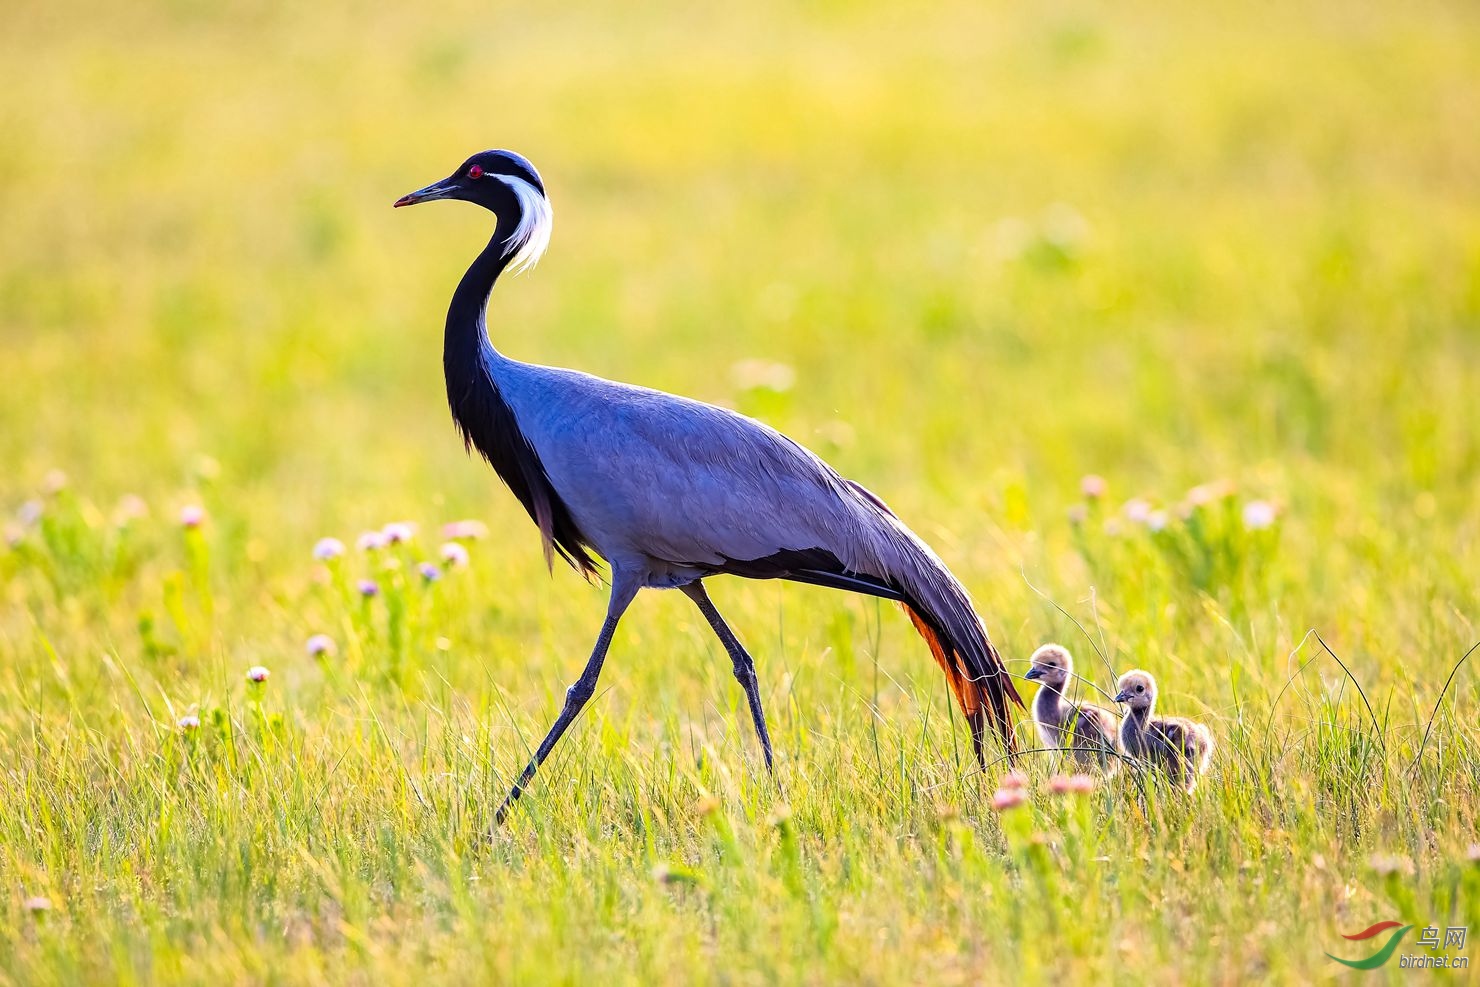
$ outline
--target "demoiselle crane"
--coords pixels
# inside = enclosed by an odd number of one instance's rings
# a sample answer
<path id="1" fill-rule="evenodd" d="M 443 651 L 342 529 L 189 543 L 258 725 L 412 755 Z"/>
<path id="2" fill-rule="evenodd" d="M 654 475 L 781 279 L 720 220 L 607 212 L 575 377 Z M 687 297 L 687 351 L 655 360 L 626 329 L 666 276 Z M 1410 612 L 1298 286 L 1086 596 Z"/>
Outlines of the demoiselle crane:
<path id="1" fill-rule="evenodd" d="M 552 211 L 543 182 L 529 160 L 508 150 L 475 153 L 448 177 L 396 200 L 397 207 L 446 198 L 476 203 L 496 214 L 492 239 L 467 269 L 453 295 L 445 324 L 444 367 L 450 412 L 470 452 L 476 448 L 513 492 L 540 530 L 548 567 L 557 554 L 588 578 L 596 574 L 598 556 L 610 566 L 610 595 L 605 619 L 583 672 L 566 693 L 563 709 L 496 814 L 500 822 L 594 692 L 612 637 L 624 612 L 641 588 L 679 589 L 693 601 L 726 649 L 743 690 L 769 770 L 774 759 L 753 660 L 707 595 L 702 580 L 720 574 L 818 584 L 899 602 L 938 661 L 970 726 L 975 757 L 984 766 L 983 739 L 988 720 L 1013 751 L 1009 702 L 1022 703 L 964 588 L 929 547 L 899 520 L 878 496 L 842 476 L 804 447 L 758 421 L 716 406 L 575 371 L 516 362 L 494 348 L 485 322 L 486 303 L 500 274 L 524 272 L 538 261 L 551 239 Z"/>

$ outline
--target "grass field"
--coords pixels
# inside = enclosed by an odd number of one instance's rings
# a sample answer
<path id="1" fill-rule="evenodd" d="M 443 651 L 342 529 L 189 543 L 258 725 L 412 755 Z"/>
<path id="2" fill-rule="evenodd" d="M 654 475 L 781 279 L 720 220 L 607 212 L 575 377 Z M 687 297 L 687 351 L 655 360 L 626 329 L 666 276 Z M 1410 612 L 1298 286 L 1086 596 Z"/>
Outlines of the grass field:
<path id="1" fill-rule="evenodd" d="M 1422 926 L 1480 928 L 1480 657 L 1449 674 L 1480 635 L 1480 19 L 1472 4 L 828 3 L 554 9 L 530 5 L 17 2 L 0 37 L 0 515 L 0 983 L 652 983 L 1295 982 L 1447 976 L 1388 965 L 1363 975 L 1331 962 L 1376 948 L 1340 938 L 1381 920 Z M 504 352 L 729 404 L 788 432 L 888 499 L 966 583 L 1015 673 L 1038 643 L 1061 640 L 1100 689 L 1131 666 L 1158 674 L 1169 710 L 1203 718 L 1219 739 L 1210 775 L 1190 798 L 1122 775 L 1085 797 L 1050 794 L 1055 756 L 1028 757 L 1029 804 L 993 812 L 1004 764 L 980 775 L 931 656 L 893 606 L 802 586 L 720 580 L 711 590 L 757 658 L 780 760 L 768 779 L 726 656 L 681 596 L 643 594 L 620 630 L 598 696 L 493 843 L 483 842 L 492 810 L 554 714 L 596 636 L 605 595 L 564 568 L 546 575 L 535 530 L 487 468 L 465 456 L 445 412 L 439 350 L 446 299 L 491 223 L 467 205 L 392 212 L 390 202 L 491 145 L 520 149 L 541 168 L 558 216 L 551 253 L 534 273 L 499 285 L 488 320 Z M 442 524 L 471 517 L 489 526 L 467 564 L 427 584 L 414 567 L 437 556 Z M 419 526 L 409 544 L 362 554 L 358 533 L 403 519 Z M 329 565 L 311 555 L 326 535 L 350 545 Z M 1104 476 L 1106 495 L 1083 504 L 1084 475 Z"/>

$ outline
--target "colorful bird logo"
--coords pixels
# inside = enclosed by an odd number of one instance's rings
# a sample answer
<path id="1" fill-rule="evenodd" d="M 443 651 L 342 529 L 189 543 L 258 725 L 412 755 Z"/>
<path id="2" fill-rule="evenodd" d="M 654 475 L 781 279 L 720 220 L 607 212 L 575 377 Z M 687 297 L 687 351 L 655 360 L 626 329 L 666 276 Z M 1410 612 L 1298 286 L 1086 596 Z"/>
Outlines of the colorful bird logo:
<path id="1" fill-rule="evenodd" d="M 1346 940 L 1357 941 L 1368 940 L 1390 929 L 1397 929 L 1377 952 L 1367 958 L 1358 960 L 1348 960 L 1326 953 L 1328 957 L 1350 968 L 1361 970 L 1370 970 L 1378 968 L 1390 960 L 1396 950 L 1401 939 L 1413 926 L 1390 920 L 1377 923 L 1358 933 L 1343 936 Z"/>

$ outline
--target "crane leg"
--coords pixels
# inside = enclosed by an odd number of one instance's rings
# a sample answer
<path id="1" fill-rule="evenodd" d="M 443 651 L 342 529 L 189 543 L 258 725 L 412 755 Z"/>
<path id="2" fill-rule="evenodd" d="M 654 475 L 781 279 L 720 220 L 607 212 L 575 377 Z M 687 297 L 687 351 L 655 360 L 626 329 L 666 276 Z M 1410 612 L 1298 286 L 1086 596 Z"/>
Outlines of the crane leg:
<path id="1" fill-rule="evenodd" d="M 768 771 L 773 772 L 773 750 L 762 705 L 757 676 L 753 660 L 713 604 L 699 580 L 681 587 L 682 591 L 696 604 L 727 651 L 732 661 L 733 673 L 745 691 L 754 725 L 762 747 Z"/>
<path id="2" fill-rule="evenodd" d="M 592 652 L 579 679 L 568 688 L 562 711 L 495 815 L 495 826 L 500 825 L 514 802 L 518 800 L 526 787 L 567 729 L 593 695 L 613 636 L 621 617 L 635 596 L 640 584 L 637 580 L 613 570 L 611 592 L 606 617 Z"/>

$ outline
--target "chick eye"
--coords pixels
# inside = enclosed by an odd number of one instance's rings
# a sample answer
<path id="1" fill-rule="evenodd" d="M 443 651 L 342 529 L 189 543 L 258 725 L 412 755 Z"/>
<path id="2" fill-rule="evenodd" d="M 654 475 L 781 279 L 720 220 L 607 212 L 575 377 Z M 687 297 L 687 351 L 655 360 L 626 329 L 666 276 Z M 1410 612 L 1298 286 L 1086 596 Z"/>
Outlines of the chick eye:
<path id="1" fill-rule="evenodd" d="M 483 176 L 484 172 L 480 165 L 474 164 L 469 169 L 467 173 L 470 179 L 478 179 Z"/>
<path id="2" fill-rule="evenodd" d="M 1144 691 L 1144 686 L 1137 686 L 1136 690 L 1138 694 L 1139 693 L 1143 693 Z"/>

